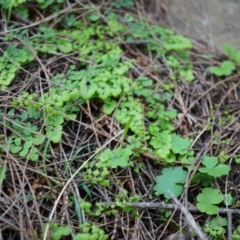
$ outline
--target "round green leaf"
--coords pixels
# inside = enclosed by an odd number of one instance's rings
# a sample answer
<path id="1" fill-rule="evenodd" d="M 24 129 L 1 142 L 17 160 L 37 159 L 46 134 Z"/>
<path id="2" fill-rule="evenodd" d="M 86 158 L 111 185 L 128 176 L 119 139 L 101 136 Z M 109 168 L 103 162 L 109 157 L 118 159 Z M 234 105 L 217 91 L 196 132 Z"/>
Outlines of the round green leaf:
<path id="1" fill-rule="evenodd" d="M 214 205 L 221 203 L 223 200 L 224 199 L 222 194 L 220 194 L 218 189 L 210 188 L 205 188 L 197 197 L 197 202 L 198 200 L 197 207 L 201 212 L 204 212 L 210 215 L 215 214 L 218 212 L 218 207 Z"/>

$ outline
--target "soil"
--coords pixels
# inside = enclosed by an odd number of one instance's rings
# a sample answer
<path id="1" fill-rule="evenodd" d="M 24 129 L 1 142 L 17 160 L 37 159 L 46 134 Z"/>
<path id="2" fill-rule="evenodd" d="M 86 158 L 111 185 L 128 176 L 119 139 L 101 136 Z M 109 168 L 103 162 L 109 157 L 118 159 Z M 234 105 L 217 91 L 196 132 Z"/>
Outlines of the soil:
<path id="1" fill-rule="evenodd" d="M 228 42 L 240 50 L 240 0 L 172 0 L 167 3 L 167 8 L 168 16 L 170 23 L 175 30 L 184 35 L 194 39 L 202 41 L 206 43 L 214 50 L 218 49 L 222 50 L 223 44 L 224 42 Z"/>

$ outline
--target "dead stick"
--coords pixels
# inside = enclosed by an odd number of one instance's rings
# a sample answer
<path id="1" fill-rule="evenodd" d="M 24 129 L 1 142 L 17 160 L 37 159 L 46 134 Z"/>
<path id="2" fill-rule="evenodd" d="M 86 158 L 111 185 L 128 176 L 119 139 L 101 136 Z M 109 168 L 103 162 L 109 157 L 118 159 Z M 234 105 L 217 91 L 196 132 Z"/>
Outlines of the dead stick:
<path id="1" fill-rule="evenodd" d="M 136 202 L 132 203 L 124 203 L 125 206 L 132 206 L 132 207 L 156 209 L 156 208 L 171 209 L 177 209 L 181 210 L 181 208 L 175 204 L 170 204 L 159 202 Z M 233 214 L 240 214 L 240 209 L 219 208 L 218 213 L 222 214 L 226 214 L 229 212 Z M 102 207 L 103 206 L 112 205 L 116 205 L 116 202 L 101 202 Z M 200 212 L 197 208 L 193 206 L 189 206 L 188 209 L 191 212 Z"/>

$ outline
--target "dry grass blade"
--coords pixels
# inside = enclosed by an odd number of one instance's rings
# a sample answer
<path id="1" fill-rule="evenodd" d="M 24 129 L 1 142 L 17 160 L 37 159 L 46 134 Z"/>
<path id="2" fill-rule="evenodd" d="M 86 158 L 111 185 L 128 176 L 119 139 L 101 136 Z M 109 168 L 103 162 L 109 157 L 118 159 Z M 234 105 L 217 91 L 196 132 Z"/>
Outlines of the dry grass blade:
<path id="1" fill-rule="evenodd" d="M 84 166 L 86 164 L 96 155 L 100 152 L 110 143 L 116 138 L 121 135 L 123 131 L 118 132 L 113 138 L 108 141 L 100 148 L 90 157 L 77 169 L 75 173 L 72 174 L 71 178 L 67 181 L 62 190 L 59 194 L 58 198 L 56 200 L 52 210 L 49 216 L 48 222 L 49 221 L 50 223 L 52 219 L 58 203 L 60 199 L 64 193 L 64 192 L 68 186 L 73 180 L 74 178 L 80 171 Z M 49 224 L 47 224 L 46 228 L 44 233 L 43 240 L 47 240 L 49 227 Z"/>

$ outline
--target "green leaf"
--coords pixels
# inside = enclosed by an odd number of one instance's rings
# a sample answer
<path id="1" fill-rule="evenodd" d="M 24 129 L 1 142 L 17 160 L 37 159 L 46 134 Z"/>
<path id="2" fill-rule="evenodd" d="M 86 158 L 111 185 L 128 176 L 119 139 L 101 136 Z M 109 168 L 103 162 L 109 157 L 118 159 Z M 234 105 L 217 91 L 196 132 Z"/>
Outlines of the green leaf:
<path id="1" fill-rule="evenodd" d="M 19 146 L 13 145 L 11 143 L 10 148 L 11 153 L 14 153 L 12 154 L 20 152 L 22 150 L 22 146 Z"/>
<path id="2" fill-rule="evenodd" d="M 16 146 L 20 146 L 22 143 L 22 139 L 20 137 L 16 137 L 13 141 Z"/>
<path id="3" fill-rule="evenodd" d="M 35 147 L 34 147 L 30 149 L 29 154 L 28 156 L 31 161 L 38 161 L 39 157 L 39 152 L 37 148 Z"/>
<path id="4" fill-rule="evenodd" d="M 44 142 L 45 138 L 45 136 L 41 135 L 37 135 L 36 139 L 34 141 L 35 146 L 36 145 L 40 145 Z"/>
<path id="5" fill-rule="evenodd" d="M 225 196 L 224 194 L 224 199 L 225 205 L 230 206 L 234 205 L 233 204 L 234 199 L 233 198 L 231 194 L 226 194 Z"/>
<path id="6" fill-rule="evenodd" d="M 2 183 L 6 178 L 7 167 L 5 166 L 1 166 L 0 169 L 0 186 Z"/>
<path id="7" fill-rule="evenodd" d="M 197 197 L 197 202 L 198 200 L 197 207 L 201 212 L 202 212 L 206 213 L 210 215 L 217 214 L 218 210 L 218 207 L 214 205 L 221 203 L 223 200 L 224 199 L 222 194 L 221 193 L 220 194 L 218 189 L 210 188 L 205 188 Z"/>
<path id="8" fill-rule="evenodd" d="M 136 87 L 140 87 L 142 86 L 147 87 L 152 86 L 153 82 L 152 80 L 146 77 L 140 77 L 136 79 L 134 83 L 135 89 Z"/>
<path id="9" fill-rule="evenodd" d="M 211 222 L 206 223 L 204 227 L 204 231 L 210 235 L 214 237 L 214 239 L 222 239 L 222 234 L 226 232 L 225 228 L 227 226 L 227 222 L 226 218 L 223 218 L 219 216 L 214 218 L 213 218 L 209 221 Z"/>
<path id="10" fill-rule="evenodd" d="M 203 173 L 207 173 L 210 176 L 216 177 L 220 177 L 229 173 L 230 169 L 230 167 L 228 165 L 224 164 L 218 164 L 218 158 L 214 157 L 205 156 L 203 159 L 202 164 L 205 165 L 205 168 L 201 167 L 200 169 L 199 167 L 199 172 Z"/>
<path id="11" fill-rule="evenodd" d="M 29 122 L 27 122 L 24 127 L 23 133 L 25 134 L 23 135 L 30 136 L 35 132 L 37 131 L 37 126 L 31 126 L 33 125 Z"/>
<path id="12" fill-rule="evenodd" d="M 163 194 L 166 199 L 170 199 L 171 197 L 168 191 L 171 191 L 175 196 L 176 197 L 180 196 L 183 190 L 183 187 L 180 185 L 185 183 L 187 175 L 187 172 L 185 171 L 180 167 L 177 167 L 173 168 L 163 168 L 162 173 L 162 175 L 156 177 L 156 183 L 158 183 L 154 186 L 154 190 L 158 192 L 159 194 Z"/>
<path id="13" fill-rule="evenodd" d="M 53 122 L 56 127 L 56 125 L 60 125 L 64 122 L 64 118 L 63 115 L 56 115 L 52 117 Z"/>
<path id="14" fill-rule="evenodd" d="M 62 137 L 62 132 L 59 130 L 51 130 L 53 131 L 48 131 L 47 134 L 50 140 L 54 143 L 59 143 L 61 141 Z"/>
<path id="15" fill-rule="evenodd" d="M 20 157 L 26 157 L 28 155 L 29 149 L 23 148 L 23 149 L 19 154 Z"/>
<path id="16" fill-rule="evenodd" d="M 75 235 L 75 240 L 89 240 L 90 238 L 89 237 L 91 236 L 90 233 L 79 233 Z"/>
<path id="17" fill-rule="evenodd" d="M 32 140 L 29 140 L 25 142 L 23 146 L 23 148 L 19 155 L 22 157 L 26 157 L 28 155 L 29 151 L 29 149 L 33 144 Z"/>
<path id="18" fill-rule="evenodd" d="M 171 142 L 171 150 L 176 154 L 185 154 L 187 149 L 190 147 L 191 143 L 188 139 L 184 139 L 175 134 L 172 134 L 171 137 L 172 141 Z"/>
<path id="19" fill-rule="evenodd" d="M 224 43 L 224 52 L 233 60 L 238 63 L 240 63 L 240 51 L 237 51 L 232 45 L 228 43 Z"/>
<path id="20" fill-rule="evenodd" d="M 29 113 L 26 111 L 22 113 L 21 116 L 22 121 L 24 121 L 29 117 Z"/>
<path id="21" fill-rule="evenodd" d="M 71 52 L 72 50 L 72 44 L 69 42 L 63 41 L 65 42 L 60 45 L 58 45 L 58 50 L 59 48 L 60 52 L 67 54 Z"/>
<path id="22" fill-rule="evenodd" d="M 162 158 L 166 158 L 170 152 L 171 146 L 171 135 L 169 131 L 163 131 L 159 133 L 158 134 L 158 135 L 152 137 L 150 141 L 150 145 L 155 149 L 155 153 L 160 157 Z"/>
<path id="23" fill-rule="evenodd" d="M 59 226 L 55 227 L 55 228 L 53 232 L 53 240 L 58 240 L 62 239 L 63 236 L 68 236 L 72 233 L 71 232 L 70 226 Z"/>
<path id="24" fill-rule="evenodd" d="M 55 37 L 55 33 L 56 35 L 55 30 L 54 28 L 49 28 L 42 26 L 40 28 L 41 35 L 42 33 L 43 35 L 42 37 L 46 39 L 50 38 L 50 39 Z"/>
<path id="25" fill-rule="evenodd" d="M 211 219 L 210 223 L 209 221 L 209 226 L 213 229 L 216 227 L 223 226 L 227 226 L 227 222 L 226 218 L 223 218 L 219 216 L 218 217 Z"/>
<path id="26" fill-rule="evenodd" d="M 236 67 L 234 63 L 234 62 L 227 60 L 225 61 L 223 61 L 220 67 L 210 67 L 209 71 L 211 72 L 209 73 L 215 74 L 217 76 L 227 76 L 231 75 L 233 71 L 234 71 Z"/>
<path id="27" fill-rule="evenodd" d="M 205 187 L 209 186 L 210 184 L 214 179 L 213 177 L 202 173 L 196 173 L 192 179 L 191 178 L 191 183 L 195 185 L 196 184 L 200 184 Z"/>
<path id="28" fill-rule="evenodd" d="M 101 161 L 101 165 L 103 166 L 107 166 L 113 168 L 121 167 L 123 168 L 129 165 L 129 159 L 133 152 L 132 153 L 132 149 L 129 145 L 125 148 L 119 147 L 111 151 L 110 149 L 106 149 L 100 156 L 99 158 Z"/>
<path id="29" fill-rule="evenodd" d="M 110 115 L 114 110 L 117 104 L 118 103 L 114 100 L 107 99 L 105 100 L 104 101 L 103 110 L 105 114 Z"/>
<path id="30" fill-rule="evenodd" d="M 94 22 L 100 19 L 100 15 L 96 13 L 93 13 L 89 15 L 88 18 L 90 21 Z"/>

